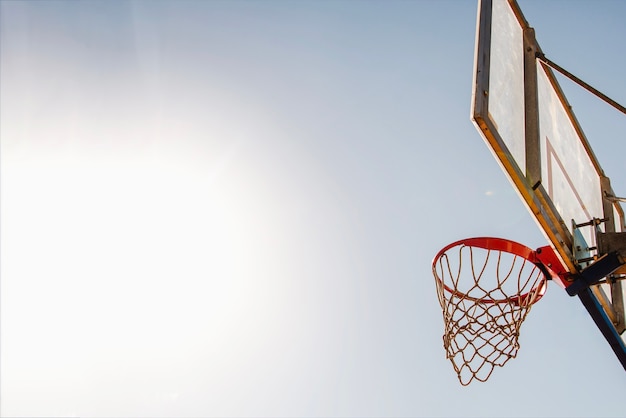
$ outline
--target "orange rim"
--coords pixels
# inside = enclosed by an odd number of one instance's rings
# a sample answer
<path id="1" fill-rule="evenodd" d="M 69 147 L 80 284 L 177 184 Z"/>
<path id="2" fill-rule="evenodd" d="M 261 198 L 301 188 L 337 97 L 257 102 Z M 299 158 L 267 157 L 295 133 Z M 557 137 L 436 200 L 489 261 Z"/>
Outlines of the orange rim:
<path id="1" fill-rule="evenodd" d="M 490 237 L 478 237 L 459 240 L 448 245 L 441 249 L 434 258 L 432 264 L 433 273 L 436 279 L 446 291 L 458 297 L 477 302 L 486 304 L 513 303 L 519 306 L 525 305 L 529 302 L 534 303 L 540 300 L 547 290 L 547 281 L 549 276 L 548 269 L 537 257 L 536 251 L 516 242 L 506 239 Z M 458 246 L 462 246 L 504 252 L 523 258 L 538 267 L 543 274 L 543 278 L 538 285 L 526 293 L 505 299 L 475 298 L 451 288 L 444 284 L 442 279 L 438 275 L 436 267 L 440 259 L 448 250 Z"/>

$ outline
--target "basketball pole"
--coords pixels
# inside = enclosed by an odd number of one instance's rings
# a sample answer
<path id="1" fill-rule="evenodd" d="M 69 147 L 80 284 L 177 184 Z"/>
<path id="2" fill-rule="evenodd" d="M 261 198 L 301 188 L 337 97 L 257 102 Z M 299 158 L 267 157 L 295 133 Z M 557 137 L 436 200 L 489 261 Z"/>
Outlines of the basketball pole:
<path id="1" fill-rule="evenodd" d="M 626 371 L 626 346 L 620 336 L 615 330 L 615 329 L 609 326 L 610 320 L 596 299 L 592 297 L 591 289 L 585 288 L 577 294 L 582 303 L 609 344 L 623 367 Z"/>

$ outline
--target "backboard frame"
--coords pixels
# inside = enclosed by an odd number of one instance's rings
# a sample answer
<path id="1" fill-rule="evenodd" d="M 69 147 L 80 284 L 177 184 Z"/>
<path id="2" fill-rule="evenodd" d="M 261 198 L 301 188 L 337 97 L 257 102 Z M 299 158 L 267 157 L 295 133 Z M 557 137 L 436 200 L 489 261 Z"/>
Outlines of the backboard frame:
<path id="1" fill-rule="evenodd" d="M 471 119 L 547 239 L 571 277 L 562 277 L 561 286 L 567 287 L 587 264 L 580 262 L 580 242 L 586 255 L 598 255 L 595 238 L 597 232 L 624 232 L 624 212 L 619 202 L 606 197 L 615 196 L 608 178 L 601 167 L 551 68 L 536 57 L 544 55 L 535 38 L 534 29 L 528 24 L 515 0 L 479 0 L 472 99 Z M 621 335 L 626 327 L 624 317 L 624 290 L 620 281 L 593 286 L 577 294 L 626 370 L 626 345 Z M 578 141 L 573 144 L 578 152 L 577 162 L 583 166 L 585 175 L 590 178 L 589 189 L 581 191 L 569 177 L 567 169 L 563 167 L 558 152 L 542 130 L 541 119 L 545 122 L 546 94 L 552 98 L 551 105 L 565 117 L 550 123 L 556 126 L 560 121 Z M 514 51 L 506 62 L 492 62 L 492 50 L 498 52 L 498 42 L 514 43 Z M 511 101 L 513 110 L 503 116 L 496 115 L 498 103 L 490 108 L 491 97 L 504 97 Z M 492 87 L 492 68 L 515 87 L 504 87 L 504 91 L 496 92 L 498 78 Z M 570 210 L 554 198 L 559 193 L 568 197 L 577 211 Z M 602 220 L 584 231 L 584 237 L 577 225 L 597 220 Z M 564 219 L 563 214 L 577 213 L 577 218 Z M 494 23 L 494 3 L 500 20 Z M 544 114 L 540 114 L 540 100 L 544 105 Z M 559 183 L 568 192 L 558 192 Z M 500 39 L 492 39 L 493 31 Z"/>

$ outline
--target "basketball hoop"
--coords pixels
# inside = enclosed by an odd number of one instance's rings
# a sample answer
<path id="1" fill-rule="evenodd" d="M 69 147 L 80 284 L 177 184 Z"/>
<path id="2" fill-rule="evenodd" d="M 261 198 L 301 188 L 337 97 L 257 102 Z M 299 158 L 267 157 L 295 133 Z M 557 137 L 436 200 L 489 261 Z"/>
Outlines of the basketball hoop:
<path id="1" fill-rule="evenodd" d="M 471 238 L 458 241 L 446 246 L 434 258 L 432 267 L 436 282 L 439 301 L 443 312 L 444 328 L 443 342 L 447 357 L 452 363 L 461 384 L 466 386 L 474 379 L 484 382 L 489 378 L 495 366 L 502 366 L 509 360 L 516 357 L 519 347 L 518 339 L 521 326 L 533 304 L 541 299 L 547 288 L 547 280 L 552 274 L 537 257 L 537 252 L 525 246 L 512 241 L 496 238 Z"/>

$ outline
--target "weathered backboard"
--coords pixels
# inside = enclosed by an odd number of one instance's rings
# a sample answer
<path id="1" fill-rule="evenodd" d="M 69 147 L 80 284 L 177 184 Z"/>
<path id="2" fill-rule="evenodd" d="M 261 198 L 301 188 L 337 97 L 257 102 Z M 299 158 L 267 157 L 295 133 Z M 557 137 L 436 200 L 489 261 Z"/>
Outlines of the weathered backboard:
<path id="1" fill-rule="evenodd" d="M 573 278 L 596 261 L 601 254 L 598 249 L 598 234 L 624 231 L 624 213 L 610 185 L 610 181 L 600 166 L 551 69 L 539 58 L 543 54 L 535 39 L 534 31 L 528 24 L 515 0 L 479 0 L 473 92 L 471 117 L 486 142 L 560 259 L 563 265 Z M 626 369 L 626 350 L 624 328 L 624 293 L 619 279 L 613 283 L 594 285 L 577 294 Z M 607 282 L 616 277 L 614 272 Z"/>

